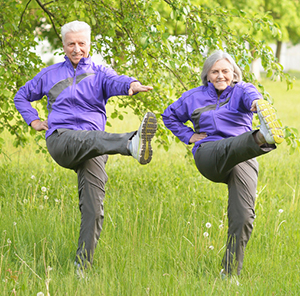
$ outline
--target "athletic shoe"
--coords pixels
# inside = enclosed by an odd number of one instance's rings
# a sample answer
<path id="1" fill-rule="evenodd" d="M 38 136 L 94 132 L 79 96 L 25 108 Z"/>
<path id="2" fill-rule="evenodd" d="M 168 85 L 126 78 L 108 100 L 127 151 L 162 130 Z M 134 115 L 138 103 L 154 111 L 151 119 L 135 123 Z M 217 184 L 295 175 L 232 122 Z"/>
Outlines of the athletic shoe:
<path id="1" fill-rule="evenodd" d="M 157 121 L 155 116 L 152 112 L 147 112 L 144 117 L 142 122 L 137 132 L 133 137 L 129 145 L 129 150 L 132 156 L 137 159 L 140 164 L 146 164 L 150 162 L 152 158 L 152 152 L 151 141 L 155 134 L 157 129 Z"/>
<path id="2" fill-rule="evenodd" d="M 86 276 L 82 266 L 79 263 L 75 262 L 74 261 L 75 270 L 76 268 L 76 273 L 77 277 L 79 280 L 87 278 L 86 277 Z"/>
<path id="3" fill-rule="evenodd" d="M 226 274 L 224 269 L 221 269 L 220 274 L 222 280 L 225 280 L 227 277 L 227 272 Z"/>
<path id="4" fill-rule="evenodd" d="M 240 284 L 237 278 L 237 276 L 232 276 L 227 274 L 223 268 L 220 272 L 220 276 L 222 280 L 226 280 L 230 279 L 230 284 L 233 284 L 237 286 L 240 286 Z"/>
<path id="5" fill-rule="evenodd" d="M 274 109 L 266 100 L 261 99 L 256 101 L 257 112 L 260 122 L 260 131 L 263 136 L 268 144 L 279 144 L 283 142 L 284 141 L 284 137 L 283 132 L 277 119 L 275 110 Z"/>

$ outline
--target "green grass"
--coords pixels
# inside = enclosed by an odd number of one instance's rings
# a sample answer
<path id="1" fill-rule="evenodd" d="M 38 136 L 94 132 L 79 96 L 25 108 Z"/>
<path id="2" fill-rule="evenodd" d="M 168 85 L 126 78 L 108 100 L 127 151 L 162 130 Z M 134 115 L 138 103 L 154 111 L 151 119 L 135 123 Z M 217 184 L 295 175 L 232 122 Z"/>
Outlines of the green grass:
<path id="1" fill-rule="evenodd" d="M 0 295 L 36 295 L 39 291 L 47 295 L 47 286 L 51 295 L 62 295 L 298 295 L 300 290 L 300 263 L 298 258 L 300 250 L 300 227 L 299 180 L 300 158 L 298 152 L 290 156 L 288 147 L 283 143 L 274 152 L 259 158 L 260 167 L 254 231 L 247 247 L 242 273 L 239 279 L 240 287 L 219 278 L 227 230 L 227 191 L 225 185 L 209 182 L 198 173 L 193 162 L 187 161 L 183 145 L 174 143 L 169 152 L 159 149 L 155 150 L 153 161 L 148 166 L 141 166 L 131 157 L 111 156 L 107 164 L 108 182 L 106 188 L 104 228 L 95 254 L 93 269 L 88 271 L 88 278 L 79 281 L 75 275 L 73 265 L 80 225 L 80 214 L 78 209 L 77 180 L 75 173 L 64 169 L 55 164 L 48 155 L 35 154 L 35 144 L 31 143 L 24 149 L 13 149 L 8 134 L 4 154 L 0 155 Z M 284 124 L 300 129 L 299 109 L 300 103 L 298 98 L 300 82 L 296 82 L 293 91 L 285 92 L 285 84 L 265 81 L 264 85 L 275 99 L 275 106 Z M 124 122 L 114 121 L 110 132 L 135 130 L 140 119 L 127 115 Z M 206 227 L 207 222 L 211 223 L 211 228 Z M 208 231 L 208 238 L 202 235 Z"/>

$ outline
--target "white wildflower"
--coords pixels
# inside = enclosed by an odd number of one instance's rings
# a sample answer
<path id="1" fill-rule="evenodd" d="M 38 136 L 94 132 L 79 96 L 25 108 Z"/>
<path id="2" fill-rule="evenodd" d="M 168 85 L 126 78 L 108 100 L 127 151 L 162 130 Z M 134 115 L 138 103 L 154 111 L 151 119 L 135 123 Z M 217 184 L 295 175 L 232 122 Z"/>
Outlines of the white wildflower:
<path id="1" fill-rule="evenodd" d="M 7 239 L 7 243 L 10 244 L 11 244 L 11 240 L 9 239 Z"/>
<path id="2" fill-rule="evenodd" d="M 52 270 L 53 270 L 53 268 L 49 266 L 48 265 L 47 270 L 48 272 Z"/>
<path id="3" fill-rule="evenodd" d="M 208 249 L 213 250 L 214 248 L 214 246 L 212 245 L 208 247 L 210 248 Z"/>
<path id="4" fill-rule="evenodd" d="M 44 293 L 43 292 L 39 292 L 38 291 L 37 296 L 44 296 Z"/>
<path id="5" fill-rule="evenodd" d="M 204 232 L 203 235 L 204 237 L 208 237 L 209 235 L 209 233 L 208 232 Z"/>
<path id="6" fill-rule="evenodd" d="M 46 194 L 44 197 L 45 200 L 48 200 L 49 198 Z"/>
<path id="7" fill-rule="evenodd" d="M 18 224 L 15 222 L 13 222 L 13 225 L 16 226 Z"/>
<path id="8" fill-rule="evenodd" d="M 39 208 L 41 210 L 44 208 L 43 205 L 40 205 Z"/>
<path id="9" fill-rule="evenodd" d="M 224 225 L 222 222 L 219 226 L 220 230 L 221 229 L 225 226 Z"/>
<path id="10" fill-rule="evenodd" d="M 36 178 L 34 175 L 31 175 L 31 178 L 32 180 Z"/>
<path id="11" fill-rule="evenodd" d="M 206 224 L 206 228 L 210 228 L 211 227 L 211 223 L 207 222 Z"/>
<path id="12" fill-rule="evenodd" d="M 47 190 L 47 188 L 45 187 L 41 187 L 42 192 L 46 192 Z"/>
<path id="13" fill-rule="evenodd" d="M 58 203 L 61 201 L 59 199 L 55 199 L 55 202 Z"/>
<path id="14" fill-rule="evenodd" d="M 279 209 L 279 213 L 282 213 L 283 211 L 283 209 Z"/>

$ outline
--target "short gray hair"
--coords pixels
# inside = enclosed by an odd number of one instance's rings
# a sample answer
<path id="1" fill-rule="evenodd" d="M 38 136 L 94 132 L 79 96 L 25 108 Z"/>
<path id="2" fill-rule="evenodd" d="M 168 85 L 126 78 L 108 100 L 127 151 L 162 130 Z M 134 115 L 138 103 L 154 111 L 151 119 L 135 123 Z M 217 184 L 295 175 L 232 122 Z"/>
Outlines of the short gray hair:
<path id="1" fill-rule="evenodd" d="M 234 78 L 233 77 L 233 82 L 238 82 L 242 80 L 242 73 L 240 69 L 237 65 L 233 58 L 227 53 L 222 51 L 223 50 L 218 50 L 209 56 L 204 63 L 201 75 L 201 77 L 203 85 L 207 86 L 208 84 L 207 77 L 208 73 L 215 63 L 220 60 L 225 59 L 231 64 Z"/>
<path id="2" fill-rule="evenodd" d="M 63 44 L 64 44 L 65 36 L 67 33 L 72 32 L 86 32 L 87 34 L 89 44 L 91 40 L 91 27 L 86 23 L 82 21 L 78 21 L 77 20 L 67 23 L 61 27 L 61 31 L 62 39 Z"/>

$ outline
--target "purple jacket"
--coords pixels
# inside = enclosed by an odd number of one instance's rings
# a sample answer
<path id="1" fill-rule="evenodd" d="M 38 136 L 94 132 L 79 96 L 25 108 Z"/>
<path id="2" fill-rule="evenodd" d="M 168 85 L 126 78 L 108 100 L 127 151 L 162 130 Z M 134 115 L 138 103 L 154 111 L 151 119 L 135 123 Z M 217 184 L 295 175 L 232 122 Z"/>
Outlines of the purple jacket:
<path id="1" fill-rule="evenodd" d="M 252 130 L 252 122 L 253 114 L 250 110 L 252 101 L 263 97 L 252 84 L 241 82 L 237 83 L 234 87 L 228 86 L 223 92 L 219 98 L 213 84 L 209 82 L 207 86 L 202 86 L 195 88 L 183 93 L 182 97 L 173 103 L 166 109 L 162 115 L 165 126 L 185 144 L 189 144 L 189 140 L 194 133 L 206 132 L 207 137 L 202 140 L 195 143 L 192 152 L 195 153 L 201 143 L 219 140 L 230 137 L 239 135 L 245 132 Z M 194 130 L 184 124 L 188 121 L 192 121 Z"/>
<path id="2" fill-rule="evenodd" d="M 40 100 L 43 96 L 47 96 L 48 102 L 47 108 L 49 112 L 48 115 L 48 125 L 49 129 L 46 133 L 46 138 L 52 134 L 56 129 L 65 128 L 75 130 L 100 130 L 104 131 L 106 122 L 106 110 L 105 106 L 109 97 L 120 95 L 128 95 L 128 91 L 130 87 L 130 83 L 137 80 L 130 77 L 117 75 L 115 71 L 103 66 L 96 65 L 92 62 L 90 57 L 81 59 L 75 71 L 72 64 L 69 59 L 65 56 L 65 62 L 55 64 L 44 69 L 32 79 L 19 89 L 14 99 L 15 105 L 17 109 L 21 114 L 28 125 L 33 121 L 39 118 L 37 111 L 32 107 L 30 102 Z"/>

